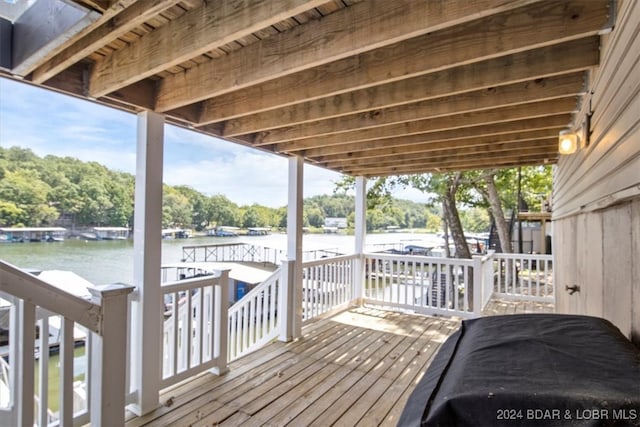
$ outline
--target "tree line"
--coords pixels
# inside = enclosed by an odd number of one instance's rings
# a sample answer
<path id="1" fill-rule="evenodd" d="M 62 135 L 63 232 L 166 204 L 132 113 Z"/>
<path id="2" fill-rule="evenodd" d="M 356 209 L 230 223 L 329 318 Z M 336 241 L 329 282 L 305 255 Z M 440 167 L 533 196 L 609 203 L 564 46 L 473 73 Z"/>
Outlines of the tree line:
<path id="1" fill-rule="evenodd" d="M 85 162 L 69 157 L 47 156 L 40 158 L 29 149 L 17 147 L 6 148 L 0 147 L 0 226 L 7 227 L 59 225 L 77 227 L 102 226 L 133 227 L 134 192 L 135 178 L 132 174 L 110 170 L 97 162 Z M 286 228 L 286 207 L 274 208 L 254 204 L 240 206 L 223 195 L 206 195 L 190 187 L 163 185 L 162 227 L 192 228 L 199 231 L 219 226 Z M 382 202 L 370 205 L 367 216 L 367 230 L 373 231 L 389 227 L 410 228 L 436 232 L 442 230 L 441 207 L 434 205 L 430 206 L 410 201 L 390 198 Z M 339 188 L 336 194 L 314 196 L 304 200 L 303 219 L 305 226 L 320 229 L 327 217 L 347 218 L 349 226 L 354 227 L 354 196 Z M 463 220 L 469 231 L 486 231 L 490 221 L 483 210 L 470 207 L 463 210 Z"/>
<path id="2" fill-rule="evenodd" d="M 547 204 L 552 187 L 552 168 L 547 165 L 505 169 L 468 171 L 388 177 L 380 177 L 372 180 L 367 192 L 368 205 L 383 205 L 388 202 L 394 189 L 401 187 L 412 187 L 429 196 L 428 206 L 441 208 L 442 229 L 447 240 L 450 236 L 455 248 L 455 256 L 461 258 L 472 258 L 465 236 L 465 231 L 477 231 L 478 227 L 470 224 L 471 218 L 482 212 L 495 224 L 502 252 L 511 252 L 510 232 L 505 212 L 509 211 L 513 213 L 523 210 L 541 211 L 543 204 Z M 355 181 L 354 177 L 345 177 L 337 186 L 345 191 L 354 188 Z M 447 253 L 450 245 L 445 245 Z"/>

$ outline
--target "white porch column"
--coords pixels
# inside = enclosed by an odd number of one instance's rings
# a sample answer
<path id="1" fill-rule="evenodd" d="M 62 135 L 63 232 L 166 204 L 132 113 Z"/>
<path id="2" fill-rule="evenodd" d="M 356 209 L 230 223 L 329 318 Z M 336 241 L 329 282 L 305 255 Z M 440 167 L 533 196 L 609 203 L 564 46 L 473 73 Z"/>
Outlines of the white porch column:
<path id="1" fill-rule="evenodd" d="M 289 159 L 287 227 L 287 262 L 283 264 L 284 279 L 283 288 L 283 304 L 286 308 L 283 314 L 284 327 L 280 337 L 281 341 L 288 341 L 301 336 L 302 310 L 302 238 L 303 216 L 303 170 L 304 162 L 302 157 L 296 156 Z"/>
<path id="2" fill-rule="evenodd" d="M 364 297 L 364 282 L 366 279 L 364 253 L 366 234 L 366 178 L 362 176 L 357 176 L 356 181 L 355 210 L 355 252 L 358 257 L 356 263 L 356 268 L 354 276 L 354 297 L 358 304 L 362 304 L 362 300 Z"/>
<path id="3" fill-rule="evenodd" d="M 163 171 L 164 117 L 151 111 L 138 114 L 137 155 L 135 194 L 134 239 L 134 285 L 138 292 L 138 301 L 132 314 L 132 351 L 133 359 L 131 373 L 132 380 L 137 385 L 138 395 L 137 403 L 130 408 L 136 414 L 141 415 L 158 408 L 162 357 L 161 330 L 163 322 L 163 304 L 161 290 L 161 241 L 162 219 L 162 187 Z"/>

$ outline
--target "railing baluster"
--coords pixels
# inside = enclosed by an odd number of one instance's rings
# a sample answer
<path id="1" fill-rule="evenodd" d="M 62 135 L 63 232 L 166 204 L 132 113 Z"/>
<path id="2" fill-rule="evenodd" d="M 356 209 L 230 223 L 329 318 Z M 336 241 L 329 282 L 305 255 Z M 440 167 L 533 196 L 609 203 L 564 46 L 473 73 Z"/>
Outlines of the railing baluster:
<path id="1" fill-rule="evenodd" d="M 172 369 L 170 371 L 170 375 L 174 375 L 178 372 L 179 330 L 179 318 L 178 314 L 179 310 L 179 303 L 178 292 L 173 292 L 173 300 L 171 320 L 173 325 L 173 331 L 172 329 L 173 336 L 171 339 L 172 344 L 169 350 L 169 357 L 170 355 Z"/>
<path id="2" fill-rule="evenodd" d="M 74 322 L 62 316 L 61 323 L 61 337 L 59 357 L 60 357 L 60 384 L 59 388 L 60 392 L 59 418 L 61 426 L 73 426 L 73 376 L 74 340 Z"/>
<path id="3" fill-rule="evenodd" d="M 35 325 L 35 306 L 28 301 L 20 300 L 18 303 L 18 317 L 17 322 L 11 322 L 16 325 L 19 332 L 17 340 L 12 343 L 15 351 L 13 352 L 18 366 L 14 367 L 14 373 L 16 374 L 13 379 L 14 389 L 18 407 L 18 425 L 31 426 L 34 420 L 33 402 L 34 390 L 34 355 Z"/>
<path id="4" fill-rule="evenodd" d="M 38 396 L 39 404 L 38 417 L 40 426 L 47 426 L 49 423 L 48 409 L 49 405 L 48 398 L 49 369 L 48 371 L 49 361 L 49 316 L 45 315 L 38 323 L 40 328 L 39 345 L 39 379 Z"/>

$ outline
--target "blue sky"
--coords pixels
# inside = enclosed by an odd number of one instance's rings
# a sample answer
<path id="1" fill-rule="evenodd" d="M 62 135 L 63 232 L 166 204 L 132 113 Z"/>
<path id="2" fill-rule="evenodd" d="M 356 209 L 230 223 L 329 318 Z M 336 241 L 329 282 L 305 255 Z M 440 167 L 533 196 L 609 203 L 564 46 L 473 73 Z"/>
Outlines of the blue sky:
<path id="1" fill-rule="evenodd" d="M 85 161 L 96 161 L 112 169 L 135 174 L 136 115 L 124 112 L 0 77 L 0 147 L 18 146 L 28 148 L 40 156 L 51 155 L 75 157 Z M 239 205 L 257 203 L 267 206 L 278 207 L 287 205 L 287 160 L 282 157 L 252 149 L 166 124 L 165 131 L 164 182 L 171 185 L 187 185 L 207 195 L 223 194 Z M 304 172 L 305 197 L 321 194 L 331 194 L 341 175 L 324 169 L 306 165 Z M 424 202 L 424 196 L 412 190 L 398 192 L 398 197 Z"/>

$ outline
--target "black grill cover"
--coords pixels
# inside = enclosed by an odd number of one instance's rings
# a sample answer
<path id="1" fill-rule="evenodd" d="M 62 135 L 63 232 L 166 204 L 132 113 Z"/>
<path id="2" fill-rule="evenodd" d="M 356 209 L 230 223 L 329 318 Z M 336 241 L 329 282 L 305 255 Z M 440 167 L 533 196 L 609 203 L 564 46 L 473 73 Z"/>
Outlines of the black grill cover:
<path id="1" fill-rule="evenodd" d="M 640 426 L 640 351 L 609 322 L 596 317 L 553 314 L 526 314 L 520 315 L 494 316 L 463 321 L 461 328 L 445 342 L 409 399 L 399 421 L 399 426 L 590 426 Z"/>

